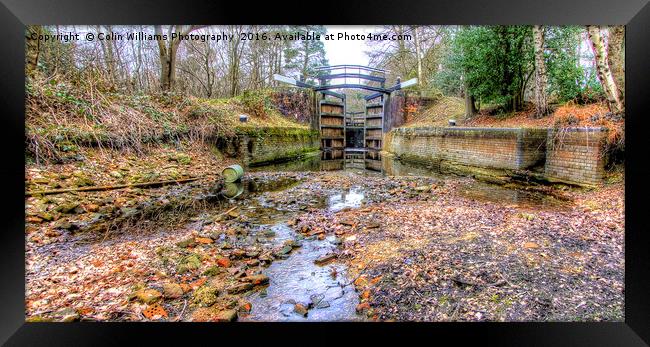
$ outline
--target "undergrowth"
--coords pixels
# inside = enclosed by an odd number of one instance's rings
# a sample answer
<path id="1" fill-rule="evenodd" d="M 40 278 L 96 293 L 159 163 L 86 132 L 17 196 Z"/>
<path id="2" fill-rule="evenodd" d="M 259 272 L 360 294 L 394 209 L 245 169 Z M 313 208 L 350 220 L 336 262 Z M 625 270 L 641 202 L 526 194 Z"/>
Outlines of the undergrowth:
<path id="1" fill-rule="evenodd" d="M 305 126 L 283 115 L 275 105 L 274 90 L 248 91 L 237 97 L 226 99 L 201 99 L 174 93 L 156 94 L 126 94 L 118 93 L 89 77 L 72 80 L 54 77 L 49 78 L 37 77 L 29 80 L 26 86 L 26 121 L 25 126 L 26 140 L 26 160 L 38 163 L 48 161 L 58 162 L 67 158 L 73 158 L 79 146 L 89 146 L 102 148 L 123 149 L 140 153 L 149 145 L 188 139 L 203 142 L 213 140 L 218 137 L 236 135 L 236 128 L 241 125 L 238 115 L 246 113 L 249 117 L 246 126 L 257 127 L 303 127 Z"/>

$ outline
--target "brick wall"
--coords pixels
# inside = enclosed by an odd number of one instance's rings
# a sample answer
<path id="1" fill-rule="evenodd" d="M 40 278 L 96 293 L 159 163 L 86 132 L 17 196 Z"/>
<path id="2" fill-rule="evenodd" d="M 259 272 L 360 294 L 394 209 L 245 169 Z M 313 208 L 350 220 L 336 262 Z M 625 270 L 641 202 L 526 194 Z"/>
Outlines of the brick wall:
<path id="1" fill-rule="evenodd" d="M 552 129 L 487 128 L 439 127 L 424 127 L 422 128 L 396 128 L 386 135 L 383 149 L 407 161 L 438 165 L 459 165 L 508 171 L 529 169 L 543 165 L 544 169 L 543 176 L 548 179 L 583 185 L 591 185 L 600 183 L 604 176 L 606 159 L 603 154 L 603 147 L 607 132 L 604 128 L 571 128 L 558 132 Z"/>
<path id="2" fill-rule="evenodd" d="M 543 160 L 547 133 L 545 129 L 511 129 L 443 127 L 427 127 L 425 128 L 397 128 L 392 131 L 385 142 L 385 150 L 408 160 L 438 164 L 445 161 L 458 164 L 478 167 L 513 170 L 529 168 Z"/>
<path id="3" fill-rule="evenodd" d="M 548 148 L 545 167 L 545 175 L 549 178 L 581 184 L 597 184 L 601 182 L 604 176 L 606 159 L 602 150 L 606 139 L 607 133 L 606 129 L 600 128 L 570 128 L 558 131 L 549 128 L 548 135 Z"/>

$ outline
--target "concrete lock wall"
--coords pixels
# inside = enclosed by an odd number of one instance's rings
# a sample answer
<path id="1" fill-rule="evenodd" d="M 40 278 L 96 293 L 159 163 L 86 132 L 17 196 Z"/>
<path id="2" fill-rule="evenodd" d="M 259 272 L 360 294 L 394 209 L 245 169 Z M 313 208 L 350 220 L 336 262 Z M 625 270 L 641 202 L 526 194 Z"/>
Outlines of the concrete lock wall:
<path id="1" fill-rule="evenodd" d="M 420 128 L 396 128 L 386 135 L 384 150 L 397 156 L 402 160 L 440 166 L 441 169 L 452 168 L 456 171 L 492 176 L 507 176 L 516 171 L 535 169 L 542 170 L 546 179 L 578 184 L 598 184 L 604 176 L 605 159 L 602 155 L 606 129 L 596 128 L 572 128 L 560 132 L 550 129 L 434 127 L 422 127 Z"/>
<path id="2" fill-rule="evenodd" d="M 258 128 L 254 129 L 238 130 L 237 135 L 229 138 L 219 139 L 217 146 L 223 153 L 229 156 L 239 158 L 246 165 L 259 165 L 293 159 L 309 152 L 317 151 L 320 146 L 318 131 L 309 129 L 295 128 Z"/>

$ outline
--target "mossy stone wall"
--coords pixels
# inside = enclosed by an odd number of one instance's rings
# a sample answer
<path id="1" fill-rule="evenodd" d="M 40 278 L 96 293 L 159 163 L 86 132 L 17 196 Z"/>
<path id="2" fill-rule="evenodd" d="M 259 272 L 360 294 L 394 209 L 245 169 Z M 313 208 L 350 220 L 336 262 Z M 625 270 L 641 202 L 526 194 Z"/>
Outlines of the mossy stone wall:
<path id="1" fill-rule="evenodd" d="M 320 145 L 318 131 L 304 128 L 292 128 L 270 127 L 264 128 L 243 127 L 236 129 L 236 135 L 232 137 L 219 139 L 216 146 L 227 155 L 239 158 L 245 166 L 254 166 L 268 163 L 279 162 L 294 159 L 310 152 L 317 151 Z"/>

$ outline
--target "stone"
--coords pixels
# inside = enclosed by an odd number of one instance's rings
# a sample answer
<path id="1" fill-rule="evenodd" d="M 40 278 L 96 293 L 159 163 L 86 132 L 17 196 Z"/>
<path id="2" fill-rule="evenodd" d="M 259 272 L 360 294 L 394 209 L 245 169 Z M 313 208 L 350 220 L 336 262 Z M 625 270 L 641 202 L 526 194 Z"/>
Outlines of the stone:
<path id="1" fill-rule="evenodd" d="M 357 313 L 359 313 L 360 314 L 365 312 L 370 309 L 370 307 L 369 303 L 365 302 L 358 304 L 355 309 Z"/>
<path id="2" fill-rule="evenodd" d="M 52 215 L 46 212 L 42 212 L 37 214 L 37 217 L 41 218 L 43 220 L 47 221 L 51 221 L 55 218 Z"/>
<path id="3" fill-rule="evenodd" d="M 288 246 L 292 248 L 298 248 L 302 246 L 302 245 L 294 240 L 287 240 L 284 242 L 284 246 Z"/>
<path id="4" fill-rule="evenodd" d="M 180 263 L 177 267 L 177 272 L 180 273 L 184 273 L 189 271 L 198 269 L 200 267 L 201 263 L 199 256 L 195 254 L 191 254 L 182 259 Z"/>
<path id="5" fill-rule="evenodd" d="M 258 266 L 260 263 L 260 261 L 256 259 L 253 259 L 246 261 L 246 265 L 253 267 Z"/>
<path id="6" fill-rule="evenodd" d="M 222 268 L 216 265 L 210 267 L 203 272 L 203 276 L 204 275 L 211 277 L 215 276 L 221 273 L 223 270 Z"/>
<path id="7" fill-rule="evenodd" d="M 531 242 L 527 242 L 524 244 L 524 248 L 531 249 L 538 249 L 540 247 L 537 243 Z"/>
<path id="8" fill-rule="evenodd" d="M 236 310 L 226 310 L 219 312 L 215 318 L 216 323 L 217 322 L 232 322 L 237 320 L 238 316 L 238 314 Z"/>
<path id="9" fill-rule="evenodd" d="M 72 230 L 76 229 L 76 225 L 64 220 L 60 222 L 59 222 L 56 227 L 61 229 L 68 230 Z"/>
<path id="10" fill-rule="evenodd" d="M 321 309 L 330 307 L 330 303 L 324 300 L 322 301 L 320 301 L 316 306 L 317 309 Z"/>
<path id="11" fill-rule="evenodd" d="M 231 287 L 226 290 L 230 294 L 236 294 L 248 291 L 252 289 L 254 284 L 250 283 L 243 283 Z"/>
<path id="12" fill-rule="evenodd" d="M 202 307 L 195 310 L 192 314 L 192 321 L 199 322 L 231 322 L 237 320 L 238 315 L 236 310 L 219 310 L 214 307 Z"/>
<path id="13" fill-rule="evenodd" d="M 183 248 L 194 247 L 196 244 L 195 240 L 193 238 L 189 238 L 189 239 L 184 240 L 176 243 L 177 246 L 181 248 Z"/>
<path id="14" fill-rule="evenodd" d="M 380 224 L 376 222 L 369 222 L 371 223 L 368 223 L 364 226 L 368 229 L 372 229 L 381 227 L 380 226 Z"/>
<path id="15" fill-rule="evenodd" d="M 135 298 L 140 301 L 146 304 L 150 304 L 155 302 L 159 300 L 162 296 L 162 294 L 158 291 L 154 289 L 140 289 L 142 290 L 138 290 L 135 294 Z"/>
<path id="16" fill-rule="evenodd" d="M 61 322 L 72 322 L 77 321 L 81 318 L 79 314 L 75 309 L 71 308 L 66 308 L 56 313 L 56 316 L 60 317 L 58 320 Z"/>
<path id="17" fill-rule="evenodd" d="M 287 254 L 291 252 L 293 248 L 292 247 L 287 245 L 288 246 L 285 246 L 278 251 L 276 253 L 280 255 L 283 255 Z"/>
<path id="18" fill-rule="evenodd" d="M 74 212 L 77 207 L 79 207 L 79 203 L 73 202 L 72 203 L 62 204 L 56 207 L 55 210 L 55 211 L 60 212 L 65 214 L 69 214 Z"/>
<path id="19" fill-rule="evenodd" d="M 299 303 L 296 303 L 294 306 L 294 312 L 295 312 L 304 317 L 306 317 L 308 314 L 308 308 L 303 305 Z"/>
<path id="20" fill-rule="evenodd" d="M 229 259 L 224 257 L 217 260 L 217 265 L 221 267 L 227 268 L 231 266 L 231 263 Z"/>
<path id="21" fill-rule="evenodd" d="M 249 302 L 243 302 L 239 307 L 239 311 L 245 313 L 249 313 L 252 309 L 252 304 Z"/>
<path id="22" fill-rule="evenodd" d="M 179 284 L 175 283 L 166 283 L 164 284 L 163 285 L 163 294 L 165 298 L 176 299 L 181 297 L 184 293 L 183 289 L 182 288 Z"/>
<path id="23" fill-rule="evenodd" d="M 265 284 L 269 282 L 269 277 L 263 274 L 259 274 L 257 275 L 253 275 L 244 277 L 242 280 L 245 282 L 249 282 L 254 285 L 261 285 Z"/>
<path id="24" fill-rule="evenodd" d="M 240 249 L 236 249 L 231 252 L 231 258 L 234 259 L 239 259 L 243 258 L 246 254 L 246 253 L 244 250 Z"/>
<path id="25" fill-rule="evenodd" d="M 249 251 L 245 253 L 245 256 L 249 258 L 257 258 L 259 256 L 260 252 L 258 251 Z"/>
<path id="26" fill-rule="evenodd" d="M 86 211 L 91 212 L 97 212 L 99 210 L 100 206 L 96 204 L 87 204 L 85 207 Z"/>
<path id="27" fill-rule="evenodd" d="M 336 254 L 332 253 L 325 255 L 315 260 L 314 263 L 317 265 L 323 265 L 331 261 L 336 258 Z"/>
<path id="28" fill-rule="evenodd" d="M 192 295 L 192 302 L 196 304 L 201 307 L 208 307 L 213 305 L 217 302 L 218 298 L 217 297 L 219 293 L 218 289 L 211 286 L 207 285 L 198 288 Z"/>

